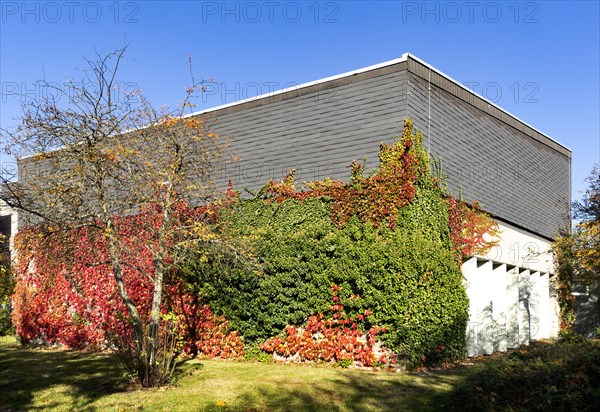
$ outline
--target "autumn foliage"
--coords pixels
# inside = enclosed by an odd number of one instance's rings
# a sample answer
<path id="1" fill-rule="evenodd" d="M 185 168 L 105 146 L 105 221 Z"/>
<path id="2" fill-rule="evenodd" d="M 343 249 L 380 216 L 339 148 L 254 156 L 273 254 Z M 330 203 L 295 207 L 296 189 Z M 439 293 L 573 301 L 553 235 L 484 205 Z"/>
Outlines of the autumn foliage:
<path id="1" fill-rule="evenodd" d="M 328 179 L 306 183 L 307 190 L 298 191 L 295 176 L 295 170 L 291 170 L 287 176 L 281 181 L 270 180 L 258 194 L 267 200 L 280 202 L 290 199 L 306 200 L 307 198 L 324 196 L 332 198 L 331 221 L 339 227 L 345 226 L 351 217 L 356 216 L 363 222 L 378 227 L 384 223 L 391 229 L 395 229 L 400 210 L 412 202 L 417 194 L 419 186 L 440 190 L 441 178 L 430 173 L 429 156 L 422 147 L 422 137 L 420 133 L 414 133 L 412 120 L 405 120 L 403 134 L 391 145 L 381 144 L 379 154 L 379 170 L 365 177 L 364 165 L 354 160 L 350 166 L 352 178 L 348 184 Z M 497 223 L 481 210 L 477 201 L 470 205 L 460 199 L 447 195 L 448 226 L 455 256 L 459 266 L 465 257 L 476 255 L 485 255 L 496 243 L 489 240 L 497 234 Z"/>
<path id="2" fill-rule="evenodd" d="M 327 180 L 314 182 L 308 184 L 309 191 L 296 191 L 295 171 L 291 171 L 283 181 L 277 182 L 272 180 L 262 189 L 261 194 L 267 198 L 272 198 L 279 202 L 288 199 L 305 199 L 311 197 L 329 196 L 334 200 L 331 211 L 332 222 L 341 227 L 345 225 L 352 216 L 358 216 L 363 222 L 367 222 L 377 227 L 385 221 L 390 228 L 394 228 L 397 212 L 412 201 L 416 194 L 416 180 L 423 168 L 428 167 L 426 163 L 419 162 L 419 158 L 414 154 L 420 151 L 421 142 L 412 135 L 412 122 L 407 120 L 402 138 L 391 146 L 382 143 L 379 151 L 380 165 L 379 172 L 371 176 L 365 176 L 364 165 L 354 161 L 351 165 L 351 179 L 349 185 L 338 181 Z M 414 144 L 418 145 L 418 149 L 411 150 Z"/>
<path id="3" fill-rule="evenodd" d="M 382 348 L 376 349 L 377 342 L 376 335 L 380 332 L 386 332 L 385 328 L 374 326 L 364 332 L 358 326 L 372 313 L 369 309 L 354 319 L 346 315 L 337 295 L 339 288 L 336 284 L 331 287 L 333 294 L 333 305 L 330 307 L 332 314 L 327 317 L 321 313 L 309 317 L 306 325 L 299 327 L 292 325 L 287 325 L 285 329 L 285 337 L 274 337 L 261 344 L 259 348 L 268 353 L 273 353 L 289 360 L 304 361 L 311 361 L 338 362 L 348 361 L 360 366 L 371 366 L 375 364 L 383 364 L 394 363 L 395 359 L 389 350 Z"/>
<path id="4" fill-rule="evenodd" d="M 131 329 L 127 311 L 122 300 L 118 295 L 115 281 L 108 261 L 106 240 L 101 231 L 88 226 L 77 229 L 55 231 L 51 226 L 36 226 L 20 232 L 15 245 L 19 254 L 18 280 L 13 297 L 14 303 L 13 321 L 18 335 L 23 343 L 32 343 L 37 340 L 49 344 L 59 343 L 71 348 L 101 349 L 111 345 L 110 337 L 131 337 Z M 166 289 L 171 298 L 166 300 L 161 309 L 163 315 L 174 314 L 184 342 L 183 351 L 196 355 L 200 353 L 218 357 L 233 357 L 243 354 L 243 345 L 239 335 L 228 330 L 226 320 L 212 313 L 210 308 L 197 302 L 196 298 L 183 293 L 176 277 L 172 275 L 167 282 Z M 148 207 L 141 214 L 119 218 L 116 226 L 125 242 L 121 248 L 121 257 L 124 267 L 124 280 L 133 300 L 140 309 L 141 316 L 148 318 L 151 306 L 151 280 L 144 274 L 153 272 L 153 259 L 144 242 L 151 238 L 152 234 L 147 222 L 160 225 L 159 213 L 152 207 Z M 213 217 L 213 211 L 209 208 L 194 209 L 181 202 L 174 210 L 179 219 L 193 221 Z"/>
<path id="5" fill-rule="evenodd" d="M 498 241 L 491 240 L 498 234 L 498 225 L 481 210 L 477 201 L 470 205 L 463 201 L 452 197 L 447 197 L 448 217 L 448 223 L 450 231 L 450 235 L 456 260 L 461 263 L 465 257 L 477 255 L 484 256 Z"/>
<path id="6" fill-rule="evenodd" d="M 458 269 L 464 257 L 484 253 L 491 245 L 484 235 L 495 235 L 496 226 L 492 219 L 480 211 L 477 204 L 468 205 L 443 193 L 439 177 L 431 176 L 428 153 L 422 147 L 421 134 L 414 134 L 412 122 L 407 119 L 402 136 L 391 145 L 381 144 L 378 170 L 367 175 L 362 164 L 352 162 L 350 183 L 327 179 L 306 184 L 306 190 L 298 190 L 293 170 L 283 181 L 269 181 L 250 203 L 241 202 L 230 186 L 223 201 L 195 209 L 183 201 L 175 204 L 169 214 L 179 227 L 189 228 L 195 239 L 210 238 L 213 224 L 237 226 L 233 232 L 252 241 L 260 272 L 208 266 L 210 250 L 205 248 L 200 255 L 191 254 L 194 264 L 215 271 L 214 286 L 209 279 L 182 276 L 177 265 L 171 265 L 165 280 L 165 297 L 160 308 L 181 337 L 181 350 L 193 356 L 202 354 L 213 357 L 229 358 L 243 356 L 245 339 L 261 344 L 261 350 L 287 358 L 312 361 L 349 362 L 365 366 L 395 361 L 392 352 L 381 348 L 381 341 L 395 345 L 393 349 L 414 364 L 461 357 L 467 316 L 467 304 Z M 30 227 L 19 234 L 16 245 L 19 256 L 13 318 L 21 342 L 60 343 L 71 348 L 101 349 L 111 345 L 113 337 L 132 337 L 131 321 L 112 274 L 104 227 L 86 226 L 68 229 L 45 226 Z M 115 218 L 125 285 L 143 320 L 151 316 L 151 277 L 155 264 L 148 246 L 161 222 L 161 205 L 149 203 L 136 214 Z M 274 228 L 270 208 L 277 208 L 279 218 L 303 216 L 297 223 L 283 222 Z M 168 238 L 167 243 L 185 245 L 185 239 Z"/>

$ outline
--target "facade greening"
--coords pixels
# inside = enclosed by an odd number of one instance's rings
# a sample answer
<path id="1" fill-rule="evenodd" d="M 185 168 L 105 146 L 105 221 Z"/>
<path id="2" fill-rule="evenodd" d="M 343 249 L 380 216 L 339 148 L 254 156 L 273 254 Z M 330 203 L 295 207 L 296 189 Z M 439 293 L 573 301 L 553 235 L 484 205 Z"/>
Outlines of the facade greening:
<path id="1" fill-rule="evenodd" d="M 232 152 L 240 158 L 219 171 L 219 178 L 224 183 L 231 179 L 236 189 L 256 190 L 270 179 L 280 179 L 291 169 L 296 169 L 297 181 L 309 181 L 327 178 L 347 180 L 351 160 L 367 159 L 367 170 L 377 165 L 377 153 L 381 142 L 391 143 L 402 131 L 404 119 L 412 118 L 416 129 L 422 131 L 424 143 L 436 159 L 440 160 L 451 194 L 461 194 L 467 202 L 478 201 L 482 209 L 491 214 L 500 224 L 499 245 L 485 256 L 474 256 L 463 264 L 463 274 L 470 300 L 470 314 L 467 341 L 469 356 L 516 347 L 531 340 L 555 336 L 558 332 L 558 310 L 554 292 L 553 261 L 548 251 L 555 234 L 569 221 L 571 151 L 549 137 L 464 87 L 446 75 L 410 54 L 405 54 L 399 59 L 240 102 L 229 104 L 199 113 L 214 121 L 214 129 L 229 140 Z M 31 176 L 32 159 L 20 159 L 19 164 L 20 180 Z"/>

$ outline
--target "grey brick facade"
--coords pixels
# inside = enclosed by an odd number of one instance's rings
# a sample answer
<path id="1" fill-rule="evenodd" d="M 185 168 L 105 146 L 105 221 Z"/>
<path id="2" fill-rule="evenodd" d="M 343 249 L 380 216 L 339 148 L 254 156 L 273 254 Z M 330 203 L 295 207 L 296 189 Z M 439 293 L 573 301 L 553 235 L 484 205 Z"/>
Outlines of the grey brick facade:
<path id="1" fill-rule="evenodd" d="M 449 189 L 456 195 L 461 190 L 466 201 L 478 200 L 484 210 L 511 224 L 547 238 L 553 238 L 557 230 L 569 219 L 571 152 L 563 146 L 466 89 L 445 75 L 410 55 L 404 55 L 402 59 L 249 101 L 228 105 L 201 113 L 216 120 L 215 131 L 230 139 L 231 149 L 241 160 L 219 172 L 221 180 L 232 179 L 237 189 L 257 189 L 270 178 L 280 179 L 290 168 L 296 168 L 299 180 L 307 181 L 329 177 L 347 181 L 349 176 L 348 165 L 354 160 L 368 159 L 367 168 L 376 166 L 378 149 L 381 141 L 390 142 L 402 131 L 404 118 L 412 117 L 416 128 L 422 131 L 433 155 L 441 160 L 448 179 Z M 20 161 L 21 177 L 26 167 L 27 159 Z"/>
<path id="2" fill-rule="evenodd" d="M 412 74 L 409 78 L 409 114 L 414 120 L 415 125 L 423 129 L 425 141 L 429 140 L 431 151 L 434 157 L 442 159 L 443 168 L 448 177 L 449 190 L 456 195 L 462 189 L 463 196 L 467 201 L 480 200 L 483 209 L 508 222 L 553 239 L 559 228 L 569 221 L 570 187 L 570 153 L 558 150 L 533 138 L 498 119 L 456 98 L 443 89 L 432 87 L 431 106 L 431 118 L 428 124 L 428 83 Z"/>
<path id="3" fill-rule="evenodd" d="M 368 167 L 376 167 L 379 144 L 384 141 L 389 143 L 401 132 L 404 118 L 412 117 L 416 128 L 422 130 L 424 138 L 434 156 L 442 161 L 450 191 L 457 196 L 461 190 L 466 201 L 478 200 L 484 209 L 502 220 L 548 238 L 553 238 L 557 230 L 568 221 L 571 151 L 459 85 L 434 69 L 408 55 L 405 60 L 386 66 L 257 100 L 206 113 L 218 119 L 217 130 L 231 139 L 233 152 L 242 158 L 240 162 L 223 173 L 239 187 L 257 188 L 270 178 L 280 178 L 292 167 L 297 167 L 300 181 L 328 177 L 347 180 L 349 175 L 348 165 L 354 160 L 368 159 Z"/>

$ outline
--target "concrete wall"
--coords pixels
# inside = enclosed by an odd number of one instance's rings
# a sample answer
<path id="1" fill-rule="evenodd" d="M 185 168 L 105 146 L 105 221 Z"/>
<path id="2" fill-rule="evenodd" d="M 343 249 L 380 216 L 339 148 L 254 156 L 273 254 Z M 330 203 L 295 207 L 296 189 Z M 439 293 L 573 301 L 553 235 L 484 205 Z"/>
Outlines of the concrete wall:
<path id="1" fill-rule="evenodd" d="M 476 356 L 516 348 L 533 340 L 550 338 L 558 336 L 559 324 L 559 309 L 554 287 L 555 278 L 553 274 L 552 257 L 549 251 L 550 243 L 541 237 L 528 234 L 520 229 L 501 223 L 500 243 L 484 257 L 474 257 L 463 263 L 462 270 L 470 302 L 470 314 L 467 332 L 467 356 Z"/>

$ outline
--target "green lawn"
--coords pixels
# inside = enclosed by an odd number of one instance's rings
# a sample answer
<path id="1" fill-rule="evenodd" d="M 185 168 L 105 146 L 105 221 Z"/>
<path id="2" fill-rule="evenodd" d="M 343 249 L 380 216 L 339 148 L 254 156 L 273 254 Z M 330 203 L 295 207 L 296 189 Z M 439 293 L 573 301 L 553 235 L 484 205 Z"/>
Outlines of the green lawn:
<path id="1" fill-rule="evenodd" d="M 330 367 L 210 360 L 194 360 L 186 364 L 187 376 L 182 376 L 174 387 L 146 390 L 127 390 L 123 380 L 118 384 L 123 372 L 118 366 L 114 358 L 108 355 L 87 354 L 69 351 L 21 349 L 12 339 L 0 338 L 0 377 L 0 409 L 19 410 L 113 410 L 117 411 L 144 410 L 192 411 L 215 410 L 245 410 L 249 411 L 274 410 L 337 410 L 341 411 L 414 410 L 438 410 L 444 402 L 444 397 L 460 377 L 461 373 L 407 374 L 343 369 Z"/>
<path id="2" fill-rule="evenodd" d="M 177 384 L 166 388 L 145 390 L 128 388 L 123 378 L 123 373 L 112 356 L 104 354 L 89 354 L 70 351 L 22 349 L 13 338 L 0 338 L 0 410 L 103 410 L 124 411 L 147 410 L 185 411 L 226 410 L 263 411 L 291 410 L 314 411 L 346 411 L 511 410 L 594 410 L 600 399 L 600 343 L 596 340 L 580 340 L 558 344 L 550 343 L 535 343 L 525 350 L 487 358 L 471 366 L 464 366 L 442 371 L 418 373 L 398 373 L 343 369 L 324 366 L 269 364 L 236 361 L 196 360 L 187 362 Z"/>

